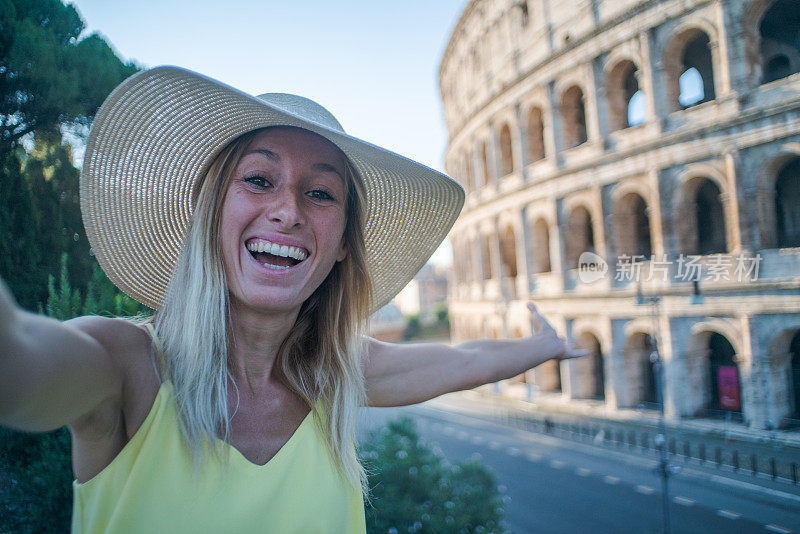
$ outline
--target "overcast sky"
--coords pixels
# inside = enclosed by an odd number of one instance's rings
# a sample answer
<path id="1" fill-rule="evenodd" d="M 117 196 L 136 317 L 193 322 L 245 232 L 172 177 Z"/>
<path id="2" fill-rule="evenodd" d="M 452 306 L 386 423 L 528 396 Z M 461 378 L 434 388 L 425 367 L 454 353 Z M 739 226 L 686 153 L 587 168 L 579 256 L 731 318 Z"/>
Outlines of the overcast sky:
<path id="1" fill-rule="evenodd" d="M 124 60 L 132 60 L 144 67 L 168 64 L 189 68 L 252 94 L 283 92 L 299 94 L 317 101 L 333 113 L 348 133 L 394 151 L 441 171 L 447 141 L 438 86 L 438 68 L 449 37 L 466 0 L 448 0 L 388 2 L 371 0 L 317 1 L 188 0 L 170 1 L 142 0 L 135 2 L 100 0 L 78 0 L 71 2 L 81 14 L 89 32 L 99 31 Z M 448 246 L 437 252 L 436 263 L 450 263 Z"/>

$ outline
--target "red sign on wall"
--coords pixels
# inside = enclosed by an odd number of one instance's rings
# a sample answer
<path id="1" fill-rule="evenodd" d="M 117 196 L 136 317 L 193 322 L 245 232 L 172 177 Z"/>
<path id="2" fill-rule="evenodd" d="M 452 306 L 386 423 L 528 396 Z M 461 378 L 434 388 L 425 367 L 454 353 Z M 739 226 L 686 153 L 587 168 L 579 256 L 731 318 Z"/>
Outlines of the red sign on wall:
<path id="1" fill-rule="evenodd" d="M 738 371 L 736 366 L 720 366 L 717 370 L 717 378 L 719 402 L 721 408 L 727 410 L 740 411 L 741 407 L 739 378 L 738 377 Z"/>

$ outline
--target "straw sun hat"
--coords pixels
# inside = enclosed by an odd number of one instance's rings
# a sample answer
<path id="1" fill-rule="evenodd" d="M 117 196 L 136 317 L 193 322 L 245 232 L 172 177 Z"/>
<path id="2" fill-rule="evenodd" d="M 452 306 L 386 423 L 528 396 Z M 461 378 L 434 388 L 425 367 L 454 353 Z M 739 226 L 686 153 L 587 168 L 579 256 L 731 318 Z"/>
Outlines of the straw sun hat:
<path id="1" fill-rule="evenodd" d="M 366 262 L 374 285 L 372 312 L 380 308 L 405 286 L 433 253 L 455 221 L 465 200 L 462 188 L 445 175 L 406 158 L 346 134 L 336 119 L 325 108 L 303 97 L 277 93 L 254 97 L 208 77 L 180 68 L 165 66 L 143 71 L 127 79 L 110 94 L 96 115 L 88 140 L 80 182 L 81 208 L 87 235 L 96 258 L 111 281 L 126 294 L 152 308 L 159 309 L 178 258 L 191 217 L 193 188 L 220 150 L 242 134 L 258 128 L 281 125 L 301 127 L 321 135 L 339 147 L 357 170 L 366 188 L 365 219 Z"/>

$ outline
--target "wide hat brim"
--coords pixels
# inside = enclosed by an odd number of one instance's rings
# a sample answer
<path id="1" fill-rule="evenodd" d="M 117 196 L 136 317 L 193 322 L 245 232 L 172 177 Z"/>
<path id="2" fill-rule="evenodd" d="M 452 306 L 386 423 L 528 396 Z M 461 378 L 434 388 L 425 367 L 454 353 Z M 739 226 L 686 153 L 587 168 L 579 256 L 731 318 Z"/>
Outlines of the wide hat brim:
<path id="1" fill-rule="evenodd" d="M 80 183 L 81 208 L 86 232 L 95 257 L 110 280 L 127 295 L 155 310 L 161 306 L 185 239 L 191 217 L 193 192 L 196 184 L 220 150 L 243 133 L 259 128 L 281 125 L 301 127 L 317 133 L 337 145 L 350 160 L 363 181 L 366 192 L 365 225 L 366 262 L 373 286 L 372 312 L 386 304 L 413 278 L 446 236 L 464 204 L 464 191 L 455 181 L 440 172 L 318 122 L 194 72 L 167 65 L 144 71 L 128 78 L 110 94 L 97 113 L 87 143 Z"/>

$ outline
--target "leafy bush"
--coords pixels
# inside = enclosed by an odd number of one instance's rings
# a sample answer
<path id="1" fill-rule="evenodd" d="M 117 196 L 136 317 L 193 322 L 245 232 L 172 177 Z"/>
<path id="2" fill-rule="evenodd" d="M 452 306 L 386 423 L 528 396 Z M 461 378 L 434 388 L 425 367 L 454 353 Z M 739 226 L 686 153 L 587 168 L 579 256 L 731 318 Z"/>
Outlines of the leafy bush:
<path id="1" fill-rule="evenodd" d="M 372 492 L 372 506 L 366 504 L 367 531 L 371 533 L 455 533 L 500 532 L 503 513 L 502 502 L 493 472 L 477 461 L 449 463 L 420 438 L 413 420 L 408 417 L 401 417 L 372 433 L 360 448 L 361 459 L 369 475 L 369 481 Z"/>
<path id="2" fill-rule="evenodd" d="M 414 338 L 418 336 L 420 332 L 421 326 L 420 319 L 419 315 L 410 315 L 406 317 L 406 328 L 404 332 L 403 337 L 406 341 Z"/>

